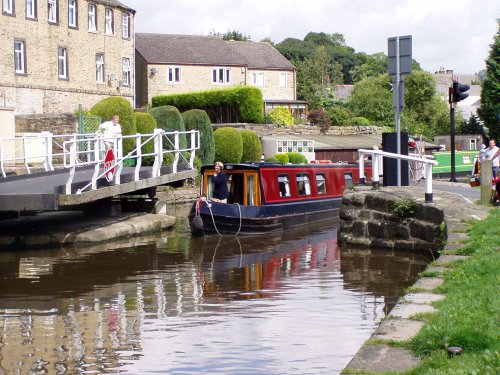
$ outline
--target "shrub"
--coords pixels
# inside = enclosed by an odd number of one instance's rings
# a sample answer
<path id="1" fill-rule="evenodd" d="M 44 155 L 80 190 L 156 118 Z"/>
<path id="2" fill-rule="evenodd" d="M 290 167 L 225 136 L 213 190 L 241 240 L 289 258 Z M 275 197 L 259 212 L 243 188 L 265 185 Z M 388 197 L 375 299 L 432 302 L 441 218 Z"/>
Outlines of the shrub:
<path id="1" fill-rule="evenodd" d="M 192 109 L 204 109 L 213 123 L 236 122 L 262 123 L 262 118 L 263 98 L 261 90 L 255 87 L 240 86 L 235 88 L 186 93 L 184 94 L 162 95 L 157 95 L 152 98 L 152 106 L 157 107 L 167 105 L 172 105 L 178 108 L 183 112 Z"/>
<path id="2" fill-rule="evenodd" d="M 226 163 L 240 163 L 243 153 L 243 141 L 239 131 L 238 131 L 233 128 L 226 127 L 217 129 L 214 133 L 215 153 L 215 160 L 220 161 Z"/>
<path id="3" fill-rule="evenodd" d="M 276 155 L 272 156 L 280 162 L 284 164 L 288 164 L 290 162 L 289 159 L 289 155 L 284 153 L 277 153 L 279 154 L 274 154 Z"/>
<path id="4" fill-rule="evenodd" d="M 363 117 L 356 117 L 352 118 L 351 121 L 350 121 L 352 125 L 363 126 L 371 125 L 370 124 L 370 122 L 367 118 Z"/>
<path id="5" fill-rule="evenodd" d="M 143 134 L 152 134 L 156 126 L 156 120 L 148 113 L 139 112 L 135 112 L 134 115 L 135 116 L 137 132 Z M 152 139 L 143 145 L 141 150 L 143 154 L 152 153 L 154 152 L 154 140 Z M 147 166 L 152 166 L 154 162 L 154 156 L 145 156 L 142 160 L 142 165 Z M 145 142 L 147 138 L 143 138 L 140 142 Z"/>
<path id="6" fill-rule="evenodd" d="M 200 133 L 200 148 L 197 152 L 197 155 L 203 164 L 214 164 L 215 151 L 213 131 L 210 119 L 204 110 L 194 109 L 182 113 L 182 116 L 186 130 L 198 130 Z M 188 139 L 188 143 L 190 143 L 190 139 Z"/>
<path id="7" fill-rule="evenodd" d="M 272 123 L 278 125 L 282 125 L 289 126 L 293 124 L 294 120 L 292 115 L 288 109 L 289 108 L 283 107 L 277 107 L 273 109 L 272 109 L 268 116 L 270 123 Z"/>
<path id="8" fill-rule="evenodd" d="M 91 108 L 90 113 L 95 116 L 100 116 L 103 122 L 111 120 L 114 115 L 120 115 L 120 123 L 123 135 L 129 135 L 136 134 L 137 132 L 134 113 L 131 105 L 129 101 L 122 97 L 109 97 L 104 99 L 103 99 L 97 103 Z M 123 139 L 123 155 L 127 154 L 135 149 L 135 141 L 132 139 Z"/>
<path id="9" fill-rule="evenodd" d="M 243 130 L 239 132 L 242 138 L 243 144 L 243 150 L 242 161 L 260 161 L 262 154 L 262 146 L 260 142 L 259 138 L 255 131 L 249 130 Z"/>
<path id="10" fill-rule="evenodd" d="M 307 163 L 307 159 L 306 158 L 303 154 L 296 152 L 289 152 L 287 154 L 289 158 L 289 162 L 293 164 L 305 164 Z"/>
<path id="11" fill-rule="evenodd" d="M 265 157 L 265 162 L 280 162 L 280 160 L 279 160 L 274 156 L 266 158 Z"/>
<path id="12" fill-rule="evenodd" d="M 185 131 L 184 123 L 181 115 L 177 108 L 170 106 L 162 106 L 151 109 L 150 113 L 155 119 L 158 127 L 168 132 L 178 131 L 183 132 Z M 179 137 L 179 148 L 186 148 L 187 146 L 186 135 L 182 133 Z M 164 139 L 163 143 L 165 149 L 173 149 L 173 145 L 170 145 L 168 141 Z M 170 139 L 173 144 L 175 138 L 172 136 L 167 137 Z"/>
<path id="13" fill-rule="evenodd" d="M 322 108 L 320 108 L 310 112 L 307 117 L 313 126 L 314 125 L 318 126 L 320 129 L 321 133 L 325 134 L 328 130 L 331 125 L 331 122 L 329 117 Z"/>
<path id="14" fill-rule="evenodd" d="M 347 109 L 340 106 L 335 106 L 330 108 L 326 111 L 328 116 L 329 116 L 332 125 L 337 126 L 347 125 L 349 121 L 350 117 L 350 113 Z"/>

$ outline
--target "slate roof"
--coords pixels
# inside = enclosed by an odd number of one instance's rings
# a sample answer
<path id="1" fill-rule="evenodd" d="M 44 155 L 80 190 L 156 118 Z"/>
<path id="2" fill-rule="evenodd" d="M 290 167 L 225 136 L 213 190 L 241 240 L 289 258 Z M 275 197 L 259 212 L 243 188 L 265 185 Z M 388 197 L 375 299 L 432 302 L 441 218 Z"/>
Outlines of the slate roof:
<path id="1" fill-rule="evenodd" d="M 115 7 L 117 7 L 133 12 L 135 15 L 136 11 L 135 10 L 129 7 L 123 3 L 119 1 L 115 0 L 93 0 L 97 3 L 98 3 Z"/>
<path id="2" fill-rule="evenodd" d="M 207 36 L 162 34 L 136 33 L 136 49 L 148 63 L 153 64 L 207 65 L 236 66 L 244 66 L 257 69 L 295 69 L 293 65 L 268 43 L 225 41 L 217 37 Z"/>

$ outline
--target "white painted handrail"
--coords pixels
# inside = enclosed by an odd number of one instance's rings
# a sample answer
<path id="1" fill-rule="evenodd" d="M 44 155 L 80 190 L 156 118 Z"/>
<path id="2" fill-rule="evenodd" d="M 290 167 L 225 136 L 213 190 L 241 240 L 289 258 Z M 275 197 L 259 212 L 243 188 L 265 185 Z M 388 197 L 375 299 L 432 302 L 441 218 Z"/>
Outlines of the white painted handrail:
<path id="1" fill-rule="evenodd" d="M 364 161 L 365 155 L 372 155 L 372 182 L 374 186 L 378 186 L 380 182 L 379 173 L 379 160 L 385 157 L 395 159 L 411 161 L 424 164 L 425 190 L 425 201 L 429 203 L 433 201 L 432 184 L 432 171 L 433 165 L 438 165 L 438 162 L 429 158 L 428 156 L 424 157 L 420 157 L 396 154 L 378 150 L 362 149 L 358 149 L 359 157 L 359 169 L 360 181 L 365 182 L 365 174 Z"/>

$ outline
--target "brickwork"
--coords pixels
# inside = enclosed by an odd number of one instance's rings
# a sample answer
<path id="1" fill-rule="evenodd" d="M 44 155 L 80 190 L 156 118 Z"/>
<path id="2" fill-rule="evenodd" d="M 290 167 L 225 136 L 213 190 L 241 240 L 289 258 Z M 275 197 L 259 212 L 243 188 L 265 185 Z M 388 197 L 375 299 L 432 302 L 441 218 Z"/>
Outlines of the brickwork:
<path id="1" fill-rule="evenodd" d="M 49 131 L 57 135 L 70 134 L 78 132 L 78 116 L 67 113 L 65 114 L 57 114 L 17 115 L 15 121 L 16 133 L 38 133 L 44 131 Z"/>
<path id="2" fill-rule="evenodd" d="M 68 27 L 68 1 L 58 1 L 59 22 L 51 25 L 47 19 L 47 1 L 37 1 L 37 19 L 31 20 L 26 17 L 26 1 L 16 1 L 15 14 L 11 16 L 0 14 L 0 68 L 2 75 L 0 85 L 0 95 L 5 95 L 7 104 L 15 108 L 16 114 L 25 114 L 73 112 L 81 102 L 87 109 L 103 97 L 114 95 L 124 96 L 132 103 L 134 95 L 134 76 L 133 13 L 125 9 L 109 6 L 113 11 L 114 35 L 105 35 L 105 5 L 100 2 L 93 2 L 97 8 L 97 32 L 88 31 L 88 1 L 77 1 L 78 7 L 77 28 Z M 16 74 L 14 66 L 14 41 L 24 41 L 26 53 L 26 74 Z M 67 48 L 68 79 L 60 79 L 58 73 L 58 48 Z M 96 84 L 96 53 L 104 53 L 104 69 L 105 83 Z M 130 85 L 118 87 L 123 74 L 122 65 L 122 58 L 130 58 Z M 126 39 L 122 38 L 122 11 L 130 15 L 130 38 Z M 108 82 L 108 78 L 112 73 L 116 79 Z"/>

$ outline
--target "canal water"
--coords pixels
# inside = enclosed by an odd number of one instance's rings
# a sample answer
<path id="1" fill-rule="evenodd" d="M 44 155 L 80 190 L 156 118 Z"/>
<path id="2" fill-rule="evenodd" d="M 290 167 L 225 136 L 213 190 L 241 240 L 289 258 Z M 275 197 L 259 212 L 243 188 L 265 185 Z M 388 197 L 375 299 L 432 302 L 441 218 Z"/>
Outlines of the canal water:
<path id="1" fill-rule="evenodd" d="M 154 374 L 332 374 L 339 373 L 394 305 L 405 288 L 411 285 L 429 260 L 429 255 L 373 249 L 367 250 L 339 248 L 337 244 L 337 226 L 335 222 L 323 222 L 280 234 L 255 237 L 216 236 L 191 238 L 186 220 L 179 220 L 175 230 L 161 235 L 80 248 L 8 252 L 0 252 L 0 374 L 93 374 L 97 373 Z"/>

